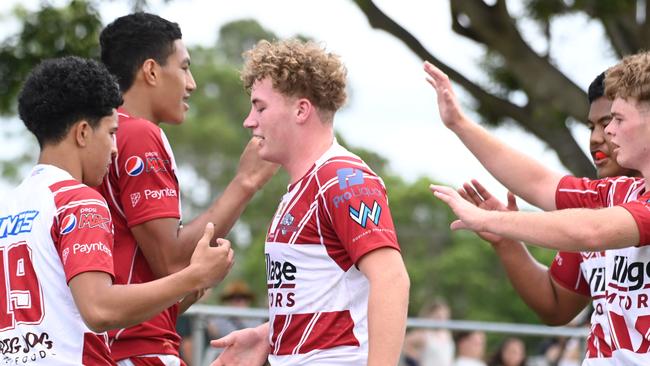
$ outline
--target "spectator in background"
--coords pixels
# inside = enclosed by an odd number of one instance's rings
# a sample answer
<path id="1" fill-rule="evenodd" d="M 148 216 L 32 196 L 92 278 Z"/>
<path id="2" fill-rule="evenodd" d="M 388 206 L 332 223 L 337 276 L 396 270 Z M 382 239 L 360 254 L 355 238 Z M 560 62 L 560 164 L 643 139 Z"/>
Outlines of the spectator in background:
<path id="1" fill-rule="evenodd" d="M 520 338 L 510 337 L 504 340 L 499 347 L 488 363 L 488 366 L 523 366 L 527 365 L 525 344 Z"/>
<path id="2" fill-rule="evenodd" d="M 407 333 L 405 340 L 403 351 L 403 363 L 408 366 L 451 366 L 454 358 L 454 342 L 450 331 L 446 329 L 415 329 Z M 436 298 L 429 304 L 423 307 L 418 315 L 422 318 L 443 321 L 449 320 L 451 313 L 450 309 L 446 302 L 440 298 Z"/>
<path id="3" fill-rule="evenodd" d="M 485 355 L 486 341 L 485 333 L 481 331 L 464 331 L 462 332 L 458 332 L 455 336 L 456 354 L 456 358 L 452 366 L 487 366 L 483 360 Z"/>

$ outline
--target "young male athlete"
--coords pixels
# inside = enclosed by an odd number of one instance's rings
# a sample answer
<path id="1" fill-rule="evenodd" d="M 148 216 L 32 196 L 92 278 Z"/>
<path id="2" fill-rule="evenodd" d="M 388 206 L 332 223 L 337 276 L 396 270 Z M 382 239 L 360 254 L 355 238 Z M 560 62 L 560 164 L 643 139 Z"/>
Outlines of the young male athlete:
<path id="1" fill-rule="evenodd" d="M 606 303 L 605 292 L 605 257 L 603 252 L 580 252 L 560 251 L 549 268 L 536 261 L 521 242 L 514 241 L 501 236 L 480 233 L 481 237 L 490 242 L 502 263 L 513 286 L 523 299 L 540 317 L 548 325 L 567 325 L 586 305 L 591 299 L 594 311 L 592 314 L 590 334 L 587 340 L 586 358 L 610 358 L 612 350 L 608 321 L 604 311 Z M 588 126 L 591 131 L 590 138 L 590 149 L 599 177 L 638 176 L 638 172 L 624 168 L 616 163 L 616 156 L 610 135 L 604 133 L 605 128 L 611 120 L 611 101 L 604 96 L 604 81 L 605 73 L 600 73 L 588 88 L 589 105 Z M 472 185 L 466 185 L 458 192 L 471 202 L 481 207 L 491 209 L 507 209 L 477 182 L 473 180 Z M 513 196 L 509 195 L 510 206 L 516 208 Z"/>
<path id="2" fill-rule="evenodd" d="M 650 310 L 648 306 L 650 265 L 650 217 L 648 187 L 643 179 L 619 177 L 590 180 L 585 178 L 563 177 L 501 143 L 467 118 L 459 109 L 448 79 L 443 73 L 428 63 L 424 68 L 430 76 L 429 81 L 437 91 L 440 113 L 445 125 L 452 130 L 489 171 L 509 189 L 535 205 L 547 210 L 561 210 L 550 212 L 508 212 L 483 210 L 466 201 L 455 191 L 446 187 L 432 186 L 435 195 L 451 206 L 460 219 L 452 223 L 452 229 L 465 229 L 488 232 L 564 251 L 604 252 L 604 270 L 593 274 L 600 278 L 604 299 L 602 311 L 610 327 L 611 358 L 586 358 L 584 365 L 647 364 L 650 360 L 650 341 L 647 337 L 650 327 Z M 650 96 L 645 87 L 650 80 L 650 58 L 647 52 L 627 57 L 607 72 L 605 83 L 607 96 L 613 100 L 611 109 L 612 119 L 605 129 L 605 133 L 610 135 L 617 161 L 621 166 L 639 171 L 644 176 L 650 173 L 650 160 L 647 155 L 647 140 L 650 136 L 650 118 L 648 106 Z"/>
<path id="3" fill-rule="evenodd" d="M 180 193 L 174 156 L 160 123 L 181 124 L 189 107 L 186 101 L 197 86 L 190 71 L 190 56 L 181 38 L 182 34 L 178 25 L 152 14 L 138 13 L 118 18 L 104 29 L 100 35 L 101 59 L 111 73 L 116 76 L 125 102 L 118 110 L 119 128 L 116 137 L 117 153 L 99 190 L 107 200 L 115 223 L 115 274 L 117 283 L 141 283 L 173 273 L 187 266 L 195 244 L 207 221 L 215 224 L 215 237 L 225 236 L 256 191 L 270 178 L 277 168 L 257 157 L 257 141 L 253 139 L 242 156 L 237 175 L 211 207 L 189 223 L 181 225 Z M 178 305 L 174 305 L 155 317 L 139 325 L 111 333 L 111 348 L 114 359 L 125 364 L 155 362 L 172 365 L 179 364 L 179 337 L 175 329 L 176 320 L 181 307 L 187 307 L 193 299 Z"/>
<path id="4" fill-rule="evenodd" d="M 183 270 L 157 281 L 134 285 L 113 285 L 113 226 L 106 202 L 91 186 L 98 185 L 104 176 L 115 148 L 113 137 L 117 128 L 116 108 L 123 102 L 114 79 L 102 65 L 94 61 L 73 57 L 45 61 L 33 70 L 20 93 L 18 107 L 21 119 L 38 140 L 41 150 L 38 162 L 27 178 L 0 201 L 0 247 L 3 302 L 0 306 L 1 363 L 5 365 L 114 365 L 109 353 L 105 330 L 136 324 L 153 316 L 188 294 L 210 286 L 224 277 L 232 264 L 232 253 L 228 241 L 222 240 L 218 248 L 209 248 L 209 242 L 214 228 L 209 224 L 192 257 L 191 265 Z"/>
<path id="5" fill-rule="evenodd" d="M 397 365 L 404 334 L 408 300 L 409 279 L 401 258 L 382 180 L 360 159 L 339 145 L 334 138 L 333 125 L 335 113 L 346 101 L 346 70 L 339 58 L 312 42 L 289 40 L 272 43 L 262 41 L 246 54 L 242 78 L 245 88 L 250 92 L 252 108 L 243 125 L 261 139 L 260 155 L 263 159 L 280 164 L 289 174 L 291 182 L 270 224 L 265 244 L 270 321 L 257 328 L 240 330 L 211 343 L 214 347 L 227 347 L 213 365 L 262 365 L 267 357 L 272 365 Z"/>

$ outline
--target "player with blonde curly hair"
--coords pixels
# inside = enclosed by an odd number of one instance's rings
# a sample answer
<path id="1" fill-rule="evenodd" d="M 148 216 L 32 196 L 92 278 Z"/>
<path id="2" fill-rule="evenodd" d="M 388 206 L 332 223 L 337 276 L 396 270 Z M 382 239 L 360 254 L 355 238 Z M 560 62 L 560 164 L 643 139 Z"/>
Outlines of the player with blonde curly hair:
<path id="1" fill-rule="evenodd" d="M 237 331 L 212 342 L 213 346 L 226 348 L 213 365 L 262 365 L 267 358 L 274 365 L 397 365 L 404 334 L 408 301 L 409 279 L 401 257 L 383 182 L 361 159 L 338 144 L 334 136 L 333 121 L 336 112 L 346 101 L 346 70 L 338 56 L 327 52 L 316 43 L 288 40 L 275 42 L 262 41 L 245 55 L 246 60 L 242 75 L 244 86 L 250 92 L 252 108 L 244 123 L 261 142 L 259 153 L 263 159 L 280 164 L 289 174 L 291 182 L 269 226 L 265 247 L 270 321 L 259 327 Z"/>

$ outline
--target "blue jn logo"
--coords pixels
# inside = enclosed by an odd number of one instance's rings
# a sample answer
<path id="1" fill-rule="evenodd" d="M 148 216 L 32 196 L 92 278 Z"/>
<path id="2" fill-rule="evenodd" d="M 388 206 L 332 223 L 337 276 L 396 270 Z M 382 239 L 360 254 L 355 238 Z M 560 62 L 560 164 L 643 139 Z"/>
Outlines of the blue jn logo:
<path id="1" fill-rule="evenodd" d="M 378 225 L 380 218 L 382 209 L 380 205 L 375 200 L 371 209 L 362 201 L 360 206 L 358 210 L 353 208 L 352 206 L 349 206 L 349 214 L 353 221 L 360 225 L 362 228 L 366 228 L 368 219 L 369 219 L 376 225 Z"/>
<path id="2" fill-rule="evenodd" d="M 364 182 L 363 173 L 360 169 L 346 168 L 342 168 L 337 170 L 336 174 L 337 174 L 340 189 L 345 189 L 349 187 L 361 184 Z"/>
<path id="3" fill-rule="evenodd" d="M 0 238 L 4 238 L 8 236 L 16 235 L 23 233 L 31 232 L 33 223 L 40 211 L 30 210 L 28 211 L 21 212 L 16 215 L 12 215 L 0 217 Z"/>

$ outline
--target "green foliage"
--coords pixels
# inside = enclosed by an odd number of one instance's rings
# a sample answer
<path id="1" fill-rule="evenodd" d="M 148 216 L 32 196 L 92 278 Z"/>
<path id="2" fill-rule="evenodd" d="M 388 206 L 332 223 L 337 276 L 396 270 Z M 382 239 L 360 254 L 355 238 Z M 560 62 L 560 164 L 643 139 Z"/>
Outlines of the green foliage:
<path id="1" fill-rule="evenodd" d="M 428 189 L 430 179 L 422 178 L 414 182 L 407 182 L 391 171 L 386 158 L 374 152 L 351 146 L 351 150 L 363 158 L 385 181 L 389 195 L 389 202 L 404 257 L 411 279 L 411 314 L 415 315 L 421 306 L 432 298 L 438 296 L 448 299 L 457 318 L 533 322 L 535 318 L 514 293 L 489 245 L 483 242 L 474 235 L 466 232 L 451 233 L 448 227 L 454 216 L 445 205 L 435 199 Z M 239 156 L 251 135 L 241 125 L 250 108 L 249 98 L 243 89 L 238 74 L 242 62 L 241 53 L 263 38 L 273 40 L 276 36 L 253 20 L 241 20 L 222 26 L 217 44 L 213 47 L 191 47 L 192 68 L 198 87 L 190 99 L 191 108 L 184 126 L 164 126 L 183 174 L 192 178 L 183 184 L 184 217 L 190 219 L 207 207 L 213 198 L 221 194 L 236 172 Z M 47 5 L 33 13 L 17 9 L 16 14 L 23 23 L 20 33 L 5 39 L 0 48 L 0 112 L 11 113 L 18 89 L 27 72 L 43 58 L 72 54 L 94 58 L 98 53 L 97 39 L 101 26 L 100 18 L 91 2 L 73 1 L 67 6 L 57 8 Z M 231 234 L 237 253 L 236 265 L 230 278 L 245 278 L 257 294 L 259 305 L 265 306 L 266 286 L 263 247 L 269 221 L 282 194 L 286 192 L 287 176 L 281 172 L 255 196 Z M 23 158 L 0 163 L 3 177 L 16 177 L 23 165 L 34 160 Z M 347 145 L 342 136 L 336 136 L 341 144 Z"/>
<path id="2" fill-rule="evenodd" d="M 47 58 L 58 57 L 71 54 L 86 57 L 97 57 L 99 52 L 98 37 L 102 26 L 98 12 L 91 3 L 82 0 L 70 2 L 67 6 L 57 7 L 45 4 L 42 8 L 35 12 L 29 12 L 19 6 L 14 11 L 14 15 L 22 22 L 22 28 L 17 35 L 6 38 L 0 45 L 0 113 L 6 115 L 14 112 L 15 100 L 24 79 L 30 70 L 42 60 Z"/>

